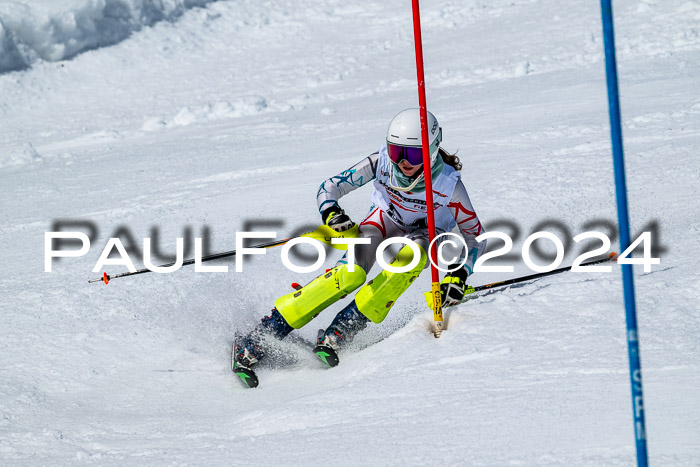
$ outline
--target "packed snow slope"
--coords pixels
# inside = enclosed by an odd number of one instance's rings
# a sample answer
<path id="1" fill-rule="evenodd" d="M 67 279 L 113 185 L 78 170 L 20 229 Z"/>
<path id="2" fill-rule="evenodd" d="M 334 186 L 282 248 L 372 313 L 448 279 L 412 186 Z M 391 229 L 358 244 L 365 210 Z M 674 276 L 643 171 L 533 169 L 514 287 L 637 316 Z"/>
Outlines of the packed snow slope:
<path id="1" fill-rule="evenodd" d="M 260 369 L 261 387 L 245 391 L 229 369 L 229 352 L 234 333 L 250 329 L 294 281 L 310 280 L 284 269 L 277 248 L 244 263 L 244 271 L 223 273 L 194 273 L 192 266 L 171 274 L 148 274 L 114 280 L 108 285 L 86 283 L 109 237 L 119 236 L 140 268 L 143 237 L 156 237 L 162 255 L 173 255 L 176 237 L 206 236 L 210 252 L 233 250 L 236 231 L 275 230 L 279 238 L 320 223 L 314 199 L 319 184 L 380 147 L 392 115 L 417 103 L 410 3 L 394 1 L 141 2 L 175 8 L 167 21 L 135 20 L 121 39 L 105 42 L 97 13 L 93 29 L 78 20 L 113 4 L 133 8 L 137 1 L 34 2 L 30 17 L 19 2 L 0 2 L 0 175 L 1 205 L 0 462 L 4 465 L 296 465 L 322 462 L 343 465 L 634 465 L 635 453 L 620 273 L 564 273 L 474 299 L 449 312 L 448 330 L 437 340 L 428 331 L 432 317 L 420 295 L 430 286 L 427 272 L 396 304 L 386 321 L 363 331 L 335 369 L 325 370 L 301 348 L 279 347 L 297 362 Z M 531 272 L 519 257 L 523 241 L 533 231 L 548 230 L 567 242 L 567 265 L 584 249 L 570 238 L 589 229 L 613 235 L 616 219 L 599 3 L 545 0 L 425 1 L 422 12 L 428 105 L 443 125 L 445 149 L 460 152 L 464 182 L 487 230 L 500 230 L 513 236 L 512 273 L 476 273 L 469 281 L 474 286 Z M 695 466 L 700 465 L 700 275 L 698 268 L 700 150 L 700 3 L 689 0 L 614 2 L 632 235 L 651 229 L 660 264 L 647 273 L 635 266 L 649 455 L 652 465 Z M 94 235 L 86 256 L 53 260 L 51 273 L 44 272 L 44 233 L 63 220 L 83 223 L 61 227 Z M 47 34 L 36 18 L 75 17 L 75 36 Z M 341 200 L 357 222 L 369 207 L 370 186 Z M 342 301 L 297 334 L 310 340 L 347 301 Z M 40 52 L 55 50 L 63 40 L 67 55 Z M 123 266 L 106 266 L 110 274 L 126 271 Z"/>
<path id="2" fill-rule="evenodd" d="M 129 37 L 131 33 L 162 20 L 176 20 L 189 8 L 206 5 L 210 0 L 117 0 L 12 0 L 0 2 L 0 72 L 23 69 L 40 59 L 54 61 L 68 59 L 84 51 L 114 44 Z"/>

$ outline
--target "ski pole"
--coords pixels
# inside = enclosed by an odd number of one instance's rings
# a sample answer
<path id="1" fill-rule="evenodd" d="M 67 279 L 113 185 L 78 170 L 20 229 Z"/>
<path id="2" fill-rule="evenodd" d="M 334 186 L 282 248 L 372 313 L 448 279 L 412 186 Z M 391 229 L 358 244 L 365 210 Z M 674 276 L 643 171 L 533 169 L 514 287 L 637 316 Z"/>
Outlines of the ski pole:
<path id="1" fill-rule="evenodd" d="M 348 245 L 338 244 L 331 243 L 332 238 L 352 238 L 358 236 L 359 227 L 356 226 L 349 230 L 341 233 L 335 231 L 326 225 L 322 225 L 312 232 L 305 233 L 299 236 L 312 238 L 339 249 L 346 249 Z M 147 267 L 136 271 L 110 275 L 105 272 L 101 278 L 88 280 L 88 283 L 103 282 L 107 285 L 110 280 L 117 278 L 131 276 L 151 272 Z M 209 261 L 224 258 L 231 257 L 236 255 L 236 250 L 226 251 L 201 258 L 201 262 Z M 297 237 L 292 237 L 281 240 L 273 241 L 255 245 L 249 248 L 268 248 L 283 245 Z M 194 264 L 196 259 L 183 260 L 182 266 Z M 173 266 L 176 262 L 172 262 L 158 267 L 166 267 Z"/>
<path id="2" fill-rule="evenodd" d="M 551 275 L 562 273 L 571 270 L 573 266 L 567 266 L 545 272 L 528 275 L 503 281 L 496 282 L 475 287 L 468 286 L 465 292 L 465 297 L 457 305 L 465 302 L 472 298 L 469 295 L 482 291 L 528 281 Z M 582 267 L 595 265 L 615 260 L 619 254 L 612 252 L 607 257 L 600 259 L 591 261 L 580 265 Z M 432 304 L 432 292 L 425 292 L 424 294 L 429 306 Z"/>

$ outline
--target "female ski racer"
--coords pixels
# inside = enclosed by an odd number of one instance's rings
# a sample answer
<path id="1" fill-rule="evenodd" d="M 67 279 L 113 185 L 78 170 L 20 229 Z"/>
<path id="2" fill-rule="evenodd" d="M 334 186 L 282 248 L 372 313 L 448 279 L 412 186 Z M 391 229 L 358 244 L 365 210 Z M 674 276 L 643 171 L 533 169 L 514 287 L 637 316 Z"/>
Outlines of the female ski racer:
<path id="1" fill-rule="evenodd" d="M 325 331 L 320 329 L 315 352 L 329 366 L 338 365 L 337 350 L 347 343 L 370 322 L 381 323 L 395 302 L 428 264 L 427 252 L 429 243 L 419 108 L 405 110 L 396 115 L 389 125 L 386 142 L 379 151 L 363 159 L 359 163 L 322 183 L 317 194 L 317 204 L 324 223 L 340 233 L 356 226 L 339 205 L 339 198 L 373 180 L 372 205 L 367 216 L 359 225 L 359 237 L 369 239 L 369 244 L 355 246 L 356 264 L 351 272 L 344 256 L 334 267 L 299 290 L 278 298 L 270 315 L 263 318 L 260 324 L 246 336 L 237 339 L 234 345 L 233 370 L 250 386 L 245 374 L 255 376 L 249 369 L 264 356 L 263 339 L 265 334 L 281 339 L 307 324 L 325 308 L 359 288 L 353 300 L 339 313 Z M 465 294 L 467 277 L 472 273 L 475 262 L 486 246 L 486 241 L 477 242 L 476 237 L 484 232 L 460 176 L 461 162 L 441 148 L 442 131 L 434 115 L 428 111 L 428 122 L 436 231 L 436 236 L 457 226 L 467 245 L 454 265 L 466 261 L 462 267 L 446 274 L 441 283 L 443 304 L 447 306 L 460 302 Z M 372 280 L 365 284 L 367 276 L 375 262 L 375 254 L 380 242 L 389 237 L 406 237 L 420 246 L 420 260 L 412 270 L 400 273 L 383 270 Z M 395 267 L 408 266 L 413 258 L 413 250 L 406 244 L 390 264 Z"/>

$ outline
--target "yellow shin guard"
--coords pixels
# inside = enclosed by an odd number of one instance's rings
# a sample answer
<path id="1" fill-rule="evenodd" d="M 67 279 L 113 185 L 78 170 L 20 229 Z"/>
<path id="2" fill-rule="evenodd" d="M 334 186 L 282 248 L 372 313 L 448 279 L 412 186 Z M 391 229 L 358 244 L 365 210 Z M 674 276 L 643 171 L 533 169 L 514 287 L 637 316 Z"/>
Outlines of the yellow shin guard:
<path id="1" fill-rule="evenodd" d="M 380 323 L 385 319 L 390 309 L 398 298 L 418 276 L 427 262 L 427 255 L 419 245 L 420 253 L 420 260 L 414 268 L 406 272 L 398 273 L 384 270 L 375 278 L 366 284 L 355 296 L 356 304 L 360 312 L 374 323 Z M 413 251 L 407 244 L 399 252 L 390 265 L 396 267 L 408 266 L 413 259 Z"/>
<path id="2" fill-rule="evenodd" d="M 318 313 L 347 294 L 353 291 L 362 285 L 366 278 L 366 272 L 356 264 L 354 273 L 349 271 L 347 264 L 343 264 L 318 277 L 301 289 L 278 298 L 275 302 L 275 307 L 291 327 L 298 329 L 310 322 Z"/>

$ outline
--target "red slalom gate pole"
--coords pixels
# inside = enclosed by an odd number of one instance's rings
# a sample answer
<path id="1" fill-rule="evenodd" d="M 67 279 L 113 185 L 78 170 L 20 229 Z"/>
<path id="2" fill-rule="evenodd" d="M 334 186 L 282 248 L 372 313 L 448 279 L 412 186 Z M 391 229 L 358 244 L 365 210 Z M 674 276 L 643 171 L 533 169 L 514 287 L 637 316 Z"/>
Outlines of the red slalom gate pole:
<path id="1" fill-rule="evenodd" d="M 421 30 L 419 0 L 412 0 L 414 35 L 418 91 L 420 114 L 422 148 L 428 223 L 430 246 L 435 238 L 435 223 L 430 155 L 427 122 L 427 109 L 424 76 Z M 437 267 L 437 250 L 433 246 L 428 253 L 431 259 L 431 266 L 432 288 L 434 320 L 435 324 L 434 337 L 439 338 L 444 328 L 444 323 L 442 311 L 442 301 L 440 291 L 439 275 Z"/>

